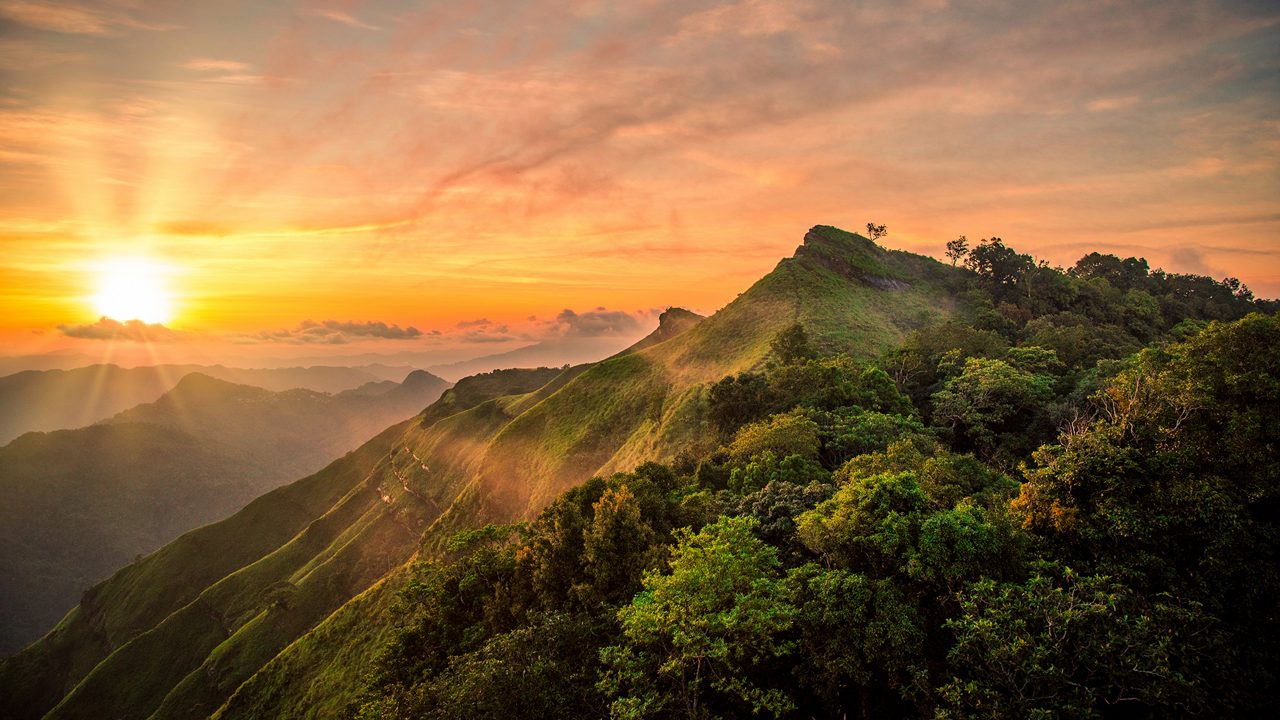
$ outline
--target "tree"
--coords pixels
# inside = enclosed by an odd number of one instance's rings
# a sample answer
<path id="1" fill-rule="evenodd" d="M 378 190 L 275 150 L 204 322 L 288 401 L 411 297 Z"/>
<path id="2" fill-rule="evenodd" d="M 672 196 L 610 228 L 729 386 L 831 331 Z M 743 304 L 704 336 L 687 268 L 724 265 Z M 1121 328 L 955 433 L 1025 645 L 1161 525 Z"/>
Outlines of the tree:
<path id="1" fill-rule="evenodd" d="M 1037 445 L 1033 423 L 1042 412 L 1044 403 L 1053 397 L 1052 378 L 1019 369 L 1002 360 L 968 357 L 960 374 L 946 381 L 942 389 L 933 395 L 935 423 L 955 431 L 958 444 L 964 449 L 973 449 L 982 457 L 1014 461 Z"/>
<path id="2" fill-rule="evenodd" d="M 745 424 L 762 418 L 769 414 L 775 404 L 775 398 L 769 383 L 764 376 L 754 373 L 743 373 L 737 376 L 727 376 L 713 385 L 709 393 L 709 414 L 713 423 L 723 432 L 731 432 Z"/>
<path id="3" fill-rule="evenodd" d="M 723 518 L 695 533 L 685 528 L 676 532 L 677 543 L 670 556 L 670 573 L 645 575 L 643 591 L 617 614 L 623 630 L 623 641 L 600 651 L 603 673 L 598 689 L 614 699 L 610 707 L 613 718 L 685 717 L 704 718 L 766 714 L 780 717 L 794 706 L 785 692 L 767 685 L 769 663 L 790 653 L 793 645 L 781 637 L 791 626 L 796 609 L 787 601 L 787 588 L 780 576 L 777 550 L 754 537 L 754 520 L 747 518 Z"/>
<path id="4" fill-rule="evenodd" d="M 950 259 L 953 266 L 954 266 L 969 253 L 967 237 L 961 234 L 957 239 L 946 242 L 946 256 Z"/>
<path id="5" fill-rule="evenodd" d="M 811 691 L 830 718 L 850 718 L 858 708 L 862 717 L 909 717 L 910 707 L 903 702 L 912 689 L 914 677 L 924 673 L 925 622 L 914 600 L 904 595 L 890 580 L 874 580 L 864 575 L 838 569 L 829 569 L 810 563 L 789 572 L 787 580 L 797 612 L 796 622 L 799 638 L 797 663 L 793 671 L 798 685 Z"/>
<path id="6" fill-rule="evenodd" d="M 1027 275 L 1037 267 L 1030 256 L 1020 253 L 1004 244 L 1001 238 L 993 237 L 982 241 L 968 253 L 965 263 L 968 268 L 978 274 L 997 300 L 1016 296 L 1015 290 L 1021 290 L 1026 284 Z"/>
<path id="7" fill-rule="evenodd" d="M 1216 632 L 1198 605 L 1165 595 L 1144 598 L 1113 578 L 1101 575 L 1083 575 L 1056 563 L 1042 563 L 1031 578 L 1021 583 L 976 582 L 960 596 L 961 615 L 946 624 L 956 637 L 948 658 L 955 676 L 939 689 L 943 706 L 939 718 L 1173 717 L 1180 716 L 1238 716 L 1231 712 L 1211 712 L 1209 700 L 1223 688 L 1203 682 L 1197 669 Z"/>
<path id="8" fill-rule="evenodd" d="M 878 242 L 879 239 L 888 235 L 887 225 L 882 224 L 878 225 L 869 222 L 866 226 L 869 238 L 874 242 Z"/>
<path id="9" fill-rule="evenodd" d="M 778 361 L 784 364 L 794 364 L 814 357 L 815 353 L 811 345 L 806 332 L 801 324 L 795 323 L 784 330 L 771 342 L 770 347 Z"/>
<path id="10" fill-rule="evenodd" d="M 885 578 L 904 571 L 915 549 L 920 525 L 929 503 L 912 472 L 886 472 L 864 477 L 854 477 L 837 491 L 835 495 L 800 517 L 797 522 L 799 536 L 807 547 L 824 557 L 830 565 L 849 569 L 876 578 Z"/>
<path id="11" fill-rule="evenodd" d="M 815 422 L 797 411 L 792 413 L 776 415 L 766 421 L 746 425 L 738 431 L 728 449 L 730 457 L 741 465 L 755 456 L 767 451 L 775 453 L 780 459 L 794 454 L 815 462 L 818 458 L 820 445 L 819 428 Z"/>

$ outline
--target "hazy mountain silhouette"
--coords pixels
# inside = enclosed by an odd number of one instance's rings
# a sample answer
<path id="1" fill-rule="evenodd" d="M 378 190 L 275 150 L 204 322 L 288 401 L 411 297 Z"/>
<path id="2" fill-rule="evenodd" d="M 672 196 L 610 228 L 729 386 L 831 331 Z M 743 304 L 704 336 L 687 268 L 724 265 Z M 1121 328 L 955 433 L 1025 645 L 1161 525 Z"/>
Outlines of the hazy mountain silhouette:
<path id="1" fill-rule="evenodd" d="M 10 652 L 47 631 L 84 590 L 141 553 L 147 553 L 188 530 L 225 517 L 250 500 L 292 478 L 314 472 L 398 420 L 414 415 L 439 396 L 449 384 L 423 371 L 413 371 L 402 384 L 381 380 L 335 395 L 300 389 L 277 392 L 227 382 L 198 373 L 188 374 L 154 403 L 140 405 L 90 427 L 46 433 L 27 433 L 0 450 L 0 586 L 0 605 L 6 609 L 0 624 L 0 652 Z"/>

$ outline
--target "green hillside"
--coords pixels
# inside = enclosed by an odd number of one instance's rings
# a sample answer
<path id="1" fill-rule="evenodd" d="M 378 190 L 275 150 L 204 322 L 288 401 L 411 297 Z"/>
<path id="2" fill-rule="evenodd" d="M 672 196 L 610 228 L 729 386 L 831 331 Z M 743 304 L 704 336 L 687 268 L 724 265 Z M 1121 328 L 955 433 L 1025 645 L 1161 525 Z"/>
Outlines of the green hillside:
<path id="1" fill-rule="evenodd" d="M 223 717 L 252 717 L 255 708 L 273 708 L 279 717 L 306 716 L 318 683 L 352 682 L 341 653 L 371 654 L 381 631 L 366 626 L 369 643 L 340 649 L 315 639 L 357 622 L 350 600 L 377 606 L 388 601 L 377 591 L 361 595 L 420 551 L 439 554 L 452 532 L 492 522 L 533 517 L 554 496 L 596 474 L 708 449 L 719 441 L 706 416 L 707 386 L 725 375 L 760 367 L 770 355 L 770 343 L 785 329 L 799 322 L 822 348 L 870 360 L 914 330 L 950 316 L 966 274 L 924 257 L 882 249 L 862 237 L 823 226 L 811 230 L 796 253 L 718 313 L 679 332 L 658 329 L 671 337 L 587 367 L 495 375 L 470 388 L 464 380 L 414 422 L 387 431 L 355 453 L 300 483 L 267 495 L 223 523 L 199 530 L 121 572 L 97 589 L 90 604 L 73 610 L 53 634 L 0 666 L 0 693 L 13 699 L 7 717 L 94 717 L 203 717 L 235 694 Z M 310 517 L 253 543 L 263 554 L 233 568 L 221 562 L 222 544 L 212 538 L 258 533 L 243 515 L 293 501 L 303 485 L 322 485 L 340 499 L 327 506 L 311 504 Z M 175 598 L 138 615 L 126 582 L 142 572 L 158 572 L 158 592 Z M 189 581 L 151 568 L 156 560 L 203 567 L 211 556 L 220 562 Z M 32 676 L 31 667 L 60 667 L 59 674 Z M 127 633 L 111 633 L 119 617 L 129 617 Z M 192 555 L 200 532 L 212 540 Z"/>

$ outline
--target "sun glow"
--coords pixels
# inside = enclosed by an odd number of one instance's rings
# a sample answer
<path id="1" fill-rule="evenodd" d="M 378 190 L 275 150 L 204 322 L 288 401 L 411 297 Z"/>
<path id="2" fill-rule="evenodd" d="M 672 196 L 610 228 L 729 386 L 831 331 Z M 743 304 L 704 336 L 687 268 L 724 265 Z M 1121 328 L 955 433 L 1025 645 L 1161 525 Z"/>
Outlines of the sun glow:
<path id="1" fill-rule="evenodd" d="M 120 259 L 106 262 L 98 266 L 98 292 L 93 297 L 93 304 L 99 314 L 119 321 L 138 320 L 148 323 L 163 323 L 171 320 L 173 308 L 172 297 L 166 285 L 164 267 L 152 261 L 144 259 Z"/>

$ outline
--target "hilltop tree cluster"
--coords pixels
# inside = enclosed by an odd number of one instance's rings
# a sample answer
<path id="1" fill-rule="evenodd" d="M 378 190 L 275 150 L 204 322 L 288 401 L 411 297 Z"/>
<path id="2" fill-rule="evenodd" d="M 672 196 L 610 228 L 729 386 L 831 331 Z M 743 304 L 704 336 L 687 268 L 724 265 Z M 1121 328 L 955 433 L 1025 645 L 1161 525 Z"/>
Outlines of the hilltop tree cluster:
<path id="1" fill-rule="evenodd" d="M 419 564 L 396 609 L 399 627 L 350 713 L 356 718 L 874 718 L 1135 718 L 1264 716 L 1276 710 L 1280 625 L 1280 322 L 1239 283 L 1151 271 L 1144 261 L 1091 254 L 1065 272 L 1037 263 L 993 237 L 970 248 L 963 237 L 947 253 L 973 271 L 960 319 L 916 333 L 874 365 L 820 352 L 800 325 L 779 334 L 766 367 L 715 382 L 707 391 L 707 429 L 719 437 L 717 451 L 592 480 L 562 495 L 530 523 L 485 528 L 456 535 L 446 556 Z"/>

